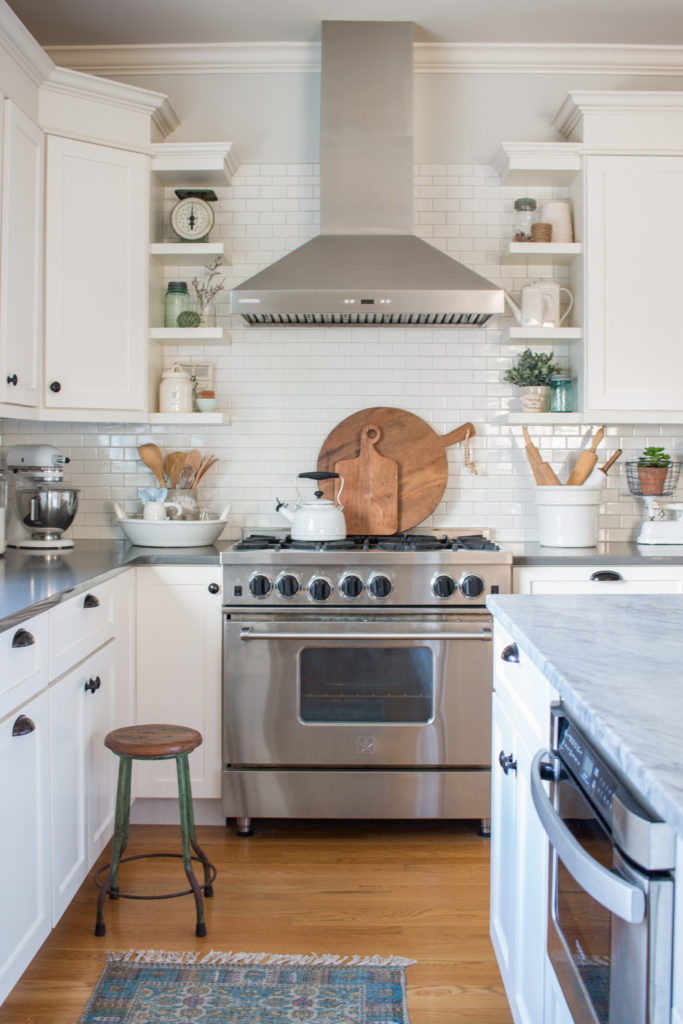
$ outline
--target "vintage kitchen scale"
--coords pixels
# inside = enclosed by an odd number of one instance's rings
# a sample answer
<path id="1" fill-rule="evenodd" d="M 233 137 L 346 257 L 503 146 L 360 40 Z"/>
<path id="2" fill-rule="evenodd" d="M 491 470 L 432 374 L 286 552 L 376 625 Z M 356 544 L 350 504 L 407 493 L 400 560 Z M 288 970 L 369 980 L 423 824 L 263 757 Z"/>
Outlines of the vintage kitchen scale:
<path id="1" fill-rule="evenodd" d="M 635 461 L 626 462 L 627 480 L 630 492 L 635 496 L 642 498 L 646 507 L 647 518 L 642 525 L 635 543 L 640 544 L 683 544 L 683 504 L 664 504 L 662 499 L 670 497 L 674 494 L 678 481 L 681 463 L 675 462 L 670 463 L 662 474 L 662 479 L 653 486 L 639 474 L 639 463 Z M 667 518 L 664 509 L 672 511 L 675 518 Z"/>

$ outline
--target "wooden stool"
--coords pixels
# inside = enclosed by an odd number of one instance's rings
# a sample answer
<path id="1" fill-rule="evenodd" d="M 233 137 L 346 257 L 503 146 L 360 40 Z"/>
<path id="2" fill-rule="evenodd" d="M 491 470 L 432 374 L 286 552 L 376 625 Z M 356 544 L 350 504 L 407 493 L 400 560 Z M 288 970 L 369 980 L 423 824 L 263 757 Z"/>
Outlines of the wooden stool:
<path id="1" fill-rule="evenodd" d="M 111 898 L 150 899 L 162 899 L 194 894 L 197 918 L 196 936 L 206 936 L 202 891 L 207 898 L 213 896 L 212 883 L 216 876 L 216 871 L 196 842 L 188 758 L 188 754 L 202 743 L 202 735 L 194 729 L 164 724 L 152 724 L 120 728 L 109 732 L 104 739 L 105 746 L 120 758 L 117 790 L 112 862 L 96 872 L 95 883 L 99 889 L 95 935 L 104 936 L 106 931 L 104 920 L 104 901 L 108 892 Z M 122 858 L 128 842 L 132 760 L 161 760 L 176 759 L 182 843 L 182 854 L 154 853 Z M 140 859 L 182 855 L 186 875 L 191 888 L 180 892 L 148 896 L 120 892 L 118 888 L 119 863 Z M 192 866 L 193 858 L 202 863 L 204 871 L 204 884 L 198 884 Z M 104 882 L 98 877 L 107 871 Z M 191 856 L 191 849 L 196 853 L 196 859 Z"/>

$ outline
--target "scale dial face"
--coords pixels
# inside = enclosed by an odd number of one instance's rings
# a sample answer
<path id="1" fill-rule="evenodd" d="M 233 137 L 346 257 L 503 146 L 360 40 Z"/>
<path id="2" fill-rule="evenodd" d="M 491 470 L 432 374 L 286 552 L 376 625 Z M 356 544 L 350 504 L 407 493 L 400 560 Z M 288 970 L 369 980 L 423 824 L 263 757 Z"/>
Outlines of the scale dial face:
<path id="1" fill-rule="evenodd" d="M 170 221 L 173 231 L 183 240 L 199 241 L 206 237 L 214 224 L 214 214 L 209 204 L 200 198 L 189 197 L 180 200 L 172 209 Z"/>

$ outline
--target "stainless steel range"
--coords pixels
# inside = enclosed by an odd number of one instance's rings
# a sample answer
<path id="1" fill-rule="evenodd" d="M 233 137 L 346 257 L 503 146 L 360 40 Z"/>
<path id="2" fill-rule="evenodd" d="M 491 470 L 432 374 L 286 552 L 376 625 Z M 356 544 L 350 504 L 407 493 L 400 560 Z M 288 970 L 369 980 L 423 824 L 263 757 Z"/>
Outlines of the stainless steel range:
<path id="1" fill-rule="evenodd" d="M 490 810 L 491 618 L 485 607 L 486 594 L 511 591 L 511 557 L 479 534 L 457 538 L 411 533 L 394 537 L 354 537 L 341 541 L 300 543 L 278 537 L 251 536 L 223 554 L 224 644 L 223 813 L 237 819 L 238 831 L 248 835 L 252 817 L 345 818 L 480 818 L 486 828 Z"/>

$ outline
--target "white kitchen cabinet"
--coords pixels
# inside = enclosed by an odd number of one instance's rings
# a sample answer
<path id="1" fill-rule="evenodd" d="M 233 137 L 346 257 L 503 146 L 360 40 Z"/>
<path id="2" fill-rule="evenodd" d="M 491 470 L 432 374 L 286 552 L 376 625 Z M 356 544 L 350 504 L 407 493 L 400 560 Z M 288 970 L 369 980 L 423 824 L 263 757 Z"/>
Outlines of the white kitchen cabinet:
<path id="1" fill-rule="evenodd" d="M 0 904 L 2 908 L 2 927 L 0 931 L 0 1003 L 17 981 L 51 929 L 50 884 L 50 823 L 48 793 L 48 762 L 49 740 L 47 695 L 44 691 L 0 722 L 0 777 L 2 781 L 2 818 L 8 833 L 0 846 Z"/>
<path id="2" fill-rule="evenodd" d="M 40 405 L 42 372 L 43 322 L 43 229 L 44 133 L 8 98 L 3 103 L 3 131 L 0 266 L 0 402 L 34 407 Z"/>
<path id="3" fill-rule="evenodd" d="M 491 871 L 490 918 L 491 937 L 515 1024 L 537 1024 L 544 1019 L 546 946 L 546 921 L 548 897 L 548 842 L 532 804 L 530 785 L 531 761 L 537 750 L 548 745 L 550 732 L 550 702 L 557 696 L 548 682 L 518 649 L 497 622 L 494 629 L 494 684 L 492 750 Z M 512 654 L 518 661 L 504 660 Z"/>
<path id="4" fill-rule="evenodd" d="M 4 716 L 39 693 L 47 684 L 49 676 L 49 641 L 48 614 L 44 613 L 25 620 L 16 626 L 0 633 L 0 718 Z"/>
<path id="5" fill-rule="evenodd" d="M 513 591 L 520 594 L 593 594 L 598 595 L 683 593 L 683 566 L 649 565 L 596 564 L 589 562 L 581 565 L 533 566 L 514 566 L 513 571 Z"/>
<path id="6" fill-rule="evenodd" d="M 671 1024 L 683 1024 L 683 885 L 677 884 L 675 892 L 674 921 L 673 979 Z M 676 880 L 683 878 L 683 839 L 677 837 L 676 846 Z"/>
<path id="7" fill-rule="evenodd" d="M 585 412 L 598 411 L 680 413 L 683 409 L 683 348 L 680 337 L 680 290 L 683 272 L 683 154 L 667 156 L 657 154 L 586 156 L 583 182 L 585 217 L 585 312 L 586 358 Z"/>
<path id="8" fill-rule="evenodd" d="M 137 648 L 137 723 L 167 723 L 195 728 L 203 735 L 203 742 L 189 757 L 192 792 L 194 798 L 220 798 L 221 762 L 221 660 L 222 630 L 220 574 L 218 567 L 181 566 L 173 567 L 150 566 L 137 568 L 137 597 L 138 615 Z M 175 761 L 135 762 L 133 774 L 136 796 L 177 798 L 177 779 Z"/>
<path id="9" fill-rule="evenodd" d="M 52 863 L 53 923 L 57 922 L 73 897 L 92 864 L 112 834 L 116 791 L 117 758 L 104 746 L 104 736 L 114 727 L 116 687 L 114 645 L 108 644 L 50 687 L 50 772 L 52 829 Z"/>
<path id="10" fill-rule="evenodd" d="M 56 419 L 61 411 L 67 418 L 70 410 L 91 410 L 101 417 L 109 411 L 145 412 L 147 399 L 147 339 L 149 211 L 149 158 L 141 153 L 50 135 L 47 143 L 45 365 L 44 404 Z"/>

